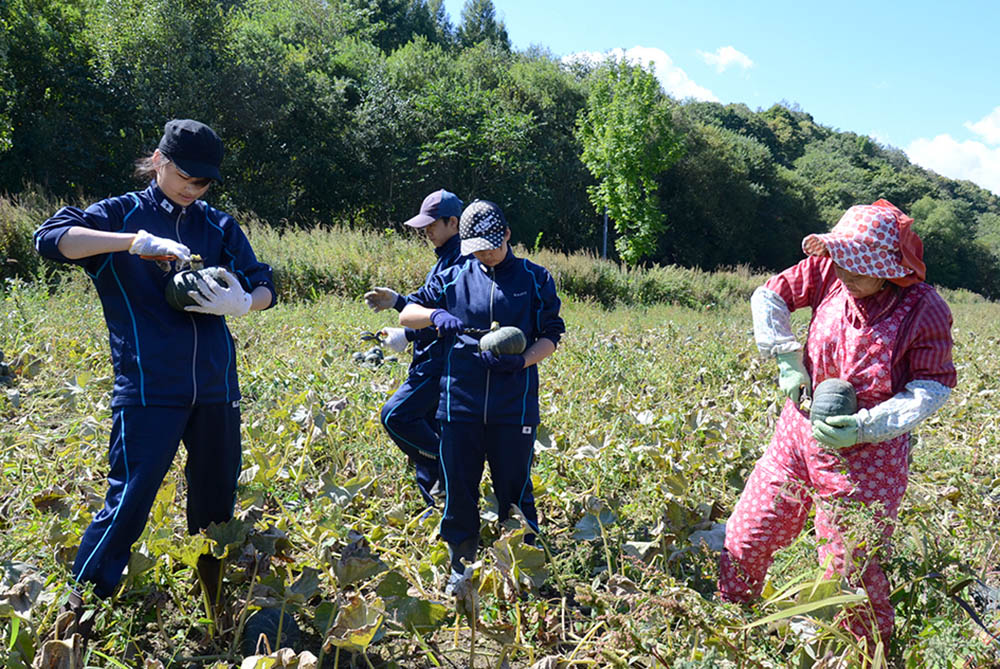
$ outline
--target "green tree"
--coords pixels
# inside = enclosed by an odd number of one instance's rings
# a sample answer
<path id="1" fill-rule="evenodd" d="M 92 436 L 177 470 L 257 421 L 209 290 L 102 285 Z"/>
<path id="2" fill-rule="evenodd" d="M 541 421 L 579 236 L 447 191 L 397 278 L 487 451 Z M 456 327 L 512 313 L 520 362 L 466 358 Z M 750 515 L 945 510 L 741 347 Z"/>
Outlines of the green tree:
<path id="1" fill-rule="evenodd" d="M 417 37 L 421 37 L 431 43 L 450 45 L 454 38 L 448 17 L 441 0 L 354 0 L 358 5 L 358 9 L 364 13 L 369 24 L 369 40 L 386 53 L 390 53 Z"/>
<path id="2" fill-rule="evenodd" d="M 444 4 L 444 0 L 427 0 L 427 7 L 432 18 L 437 38 L 436 42 L 443 45 L 454 45 L 457 39 L 456 30 L 452 23 L 449 15 Z"/>
<path id="3" fill-rule="evenodd" d="M 671 234 L 661 236 L 656 261 L 710 269 L 743 264 L 761 268 L 783 269 L 801 258 L 800 241 L 805 234 L 826 230 L 818 222 L 810 184 L 776 162 L 767 146 L 753 137 L 727 128 L 703 123 L 681 114 L 675 124 L 685 135 L 685 155 L 663 176 L 661 191 L 663 207 L 671 213 Z"/>
<path id="4" fill-rule="evenodd" d="M 925 196 L 913 204 L 910 214 L 914 219 L 914 230 L 921 237 L 924 247 L 924 259 L 927 266 L 927 280 L 932 283 L 953 288 L 966 288 L 985 292 L 983 271 L 996 274 L 995 257 L 992 263 L 988 260 L 989 252 L 986 246 L 975 239 L 976 220 L 971 214 L 968 203 L 957 200 L 940 200 Z"/>
<path id="5" fill-rule="evenodd" d="M 1000 258 L 1000 214 L 994 213 L 986 213 L 980 215 L 977 220 L 976 229 L 976 236 L 977 240 L 990 250 L 992 254 Z"/>
<path id="6" fill-rule="evenodd" d="M 13 28 L 10 15 L 3 13 L 0 17 L 0 155 L 12 147 L 13 124 L 10 114 L 14 104 L 16 82 L 10 70 L 8 53 L 10 47 L 8 34 Z"/>
<path id="7" fill-rule="evenodd" d="M 94 54 L 85 25 L 86 2 L 82 0 L 9 0 L 0 4 L 0 50 L 3 54 L 0 72 L 0 149 L 0 188 L 8 192 L 17 192 L 27 183 L 40 184 L 63 196 L 104 191 L 110 184 L 118 182 L 125 165 L 106 149 L 121 140 L 122 114 L 128 103 L 113 91 L 99 85 L 93 76 L 92 62 Z"/>
<path id="8" fill-rule="evenodd" d="M 461 12 L 461 22 L 457 34 L 459 42 L 462 47 L 467 48 L 484 41 L 490 42 L 508 51 L 512 47 L 503 21 L 497 21 L 495 8 L 492 0 L 467 0 Z"/>
<path id="9" fill-rule="evenodd" d="M 594 75 L 586 107 L 577 120 L 577 134 L 583 148 L 581 160 L 598 183 L 587 188 L 590 200 L 599 213 L 605 211 L 614 222 L 619 235 L 615 245 L 620 256 L 627 264 L 635 264 L 655 250 L 658 236 L 665 228 L 666 217 L 659 205 L 657 178 L 682 156 L 682 142 L 672 125 L 670 103 L 653 74 L 640 66 L 621 61 L 608 60 Z"/>

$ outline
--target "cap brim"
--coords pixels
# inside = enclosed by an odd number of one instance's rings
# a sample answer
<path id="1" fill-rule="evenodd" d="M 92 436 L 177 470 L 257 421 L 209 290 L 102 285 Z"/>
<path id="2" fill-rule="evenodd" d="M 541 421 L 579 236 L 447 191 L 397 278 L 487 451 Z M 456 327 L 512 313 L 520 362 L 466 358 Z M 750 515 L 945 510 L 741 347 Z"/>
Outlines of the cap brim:
<path id="1" fill-rule="evenodd" d="M 174 165 L 188 177 L 199 178 L 209 178 L 221 183 L 223 180 L 218 167 L 213 165 L 187 160 L 178 160 L 170 158 Z"/>
<path id="2" fill-rule="evenodd" d="M 426 214 L 419 214 L 404 222 L 404 225 L 416 228 L 422 228 L 428 226 L 436 220 L 435 218 Z"/>
<path id="3" fill-rule="evenodd" d="M 483 237 L 473 237 L 475 238 L 464 239 L 461 241 L 460 250 L 460 255 L 470 255 L 477 251 L 485 251 L 494 250 L 501 247 L 502 243 L 496 246 L 487 239 Z"/>

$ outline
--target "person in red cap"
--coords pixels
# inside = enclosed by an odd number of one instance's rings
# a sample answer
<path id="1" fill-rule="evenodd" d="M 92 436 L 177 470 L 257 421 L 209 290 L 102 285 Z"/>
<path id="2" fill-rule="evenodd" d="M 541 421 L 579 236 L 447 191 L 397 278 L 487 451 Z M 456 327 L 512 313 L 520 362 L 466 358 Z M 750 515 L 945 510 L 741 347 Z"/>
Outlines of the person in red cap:
<path id="1" fill-rule="evenodd" d="M 926 283 L 921 241 L 911 228 L 912 220 L 885 199 L 872 204 L 850 207 L 830 233 L 809 235 L 803 240 L 804 260 L 768 280 L 751 298 L 755 339 L 761 353 L 778 359 L 780 391 L 787 397 L 770 444 L 756 464 L 727 523 L 725 547 L 720 556 L 719 595 L 724 601 L 747 602 L 760 595 L 774 552 L 789 545 L 801 531 L 814 505 L 820 564 L 827 564 L 827 578 L 839 573 L 866 590 L 869 602 L 851 609 L 845 623 L 856 637 L 874 641 L 873 630 L 887 643 L 894 625 L 888 580 L 880 567 L 907 483 L 911 430 L 941 407 L 956 384 L 956 371 L 952 361 L 951 313 L 943 299 Z M 817 384 L 832 377 L 850 382 L 856 392 L 858 411 L 812 423 L 798 402 Z M 810 306 L 812 317 L 804 348 L 791 332 L 790 311 Z M 858 511 L 873 522 L 858 523 Z"/>
<path id="2" fill-rule="evenodd" d="M 409 328 L 389 327 L 381 330 L 386 346 L 400 353 L 412 342 L 413 353 L 408 376 L 380 410 L 381 422 L 388 435 L 407 457 L 414 470 L 418 490 L 428 512 L 444 495 L 444 486 L 438 458 L 440 429 L 436 414 L 439 396 L 438 385 L 444 362 L 444 347 L 433 330 L 422 332 Z M 417 215 L 406 221 L 405 225 L 421 231 L 434 248 L 437 260 L 427 275 L 424 286 L 441 273 L 465 259 L 460 252 L 459 224 L 463 203 L 455 194 L 442 188 L 426 196 Z M 365 303 L 376 312 L 392 308 L 399 312 L 407 305 L 407 298 L 388 287 L 376 287 L 364 294 Z"/>
<path id="3" fill-rule="evenodd" d="M 109 331 L 114 377 L 111 405 L 108 488 L 104 504 L 83 534 L 72 569 L 74 584 L 66 608 L 73 613 L 77 630 L 86 636 L 91 618 L 84 604 L 85 583 L 99 599 L 114 596 L 135 541 L 140 537 L 160 486 L 183 440 L 186 449 L 187 529 L 191 534 L 232 517 L 241 462 L 240 397 L 236 366 L 238 355 L 225 320 L 273 306 L 275 297 L 271 267 L 259 261 L 236 220 L 202 200 L 213 182 L 221 181 L 222 141 L 208 125 L 188 118 L 168 121 L 155 152 L 137 163 L 136 175 L 150 183 L 146 189 L 108 198 L 85 208 L 63 207 L 34 232 L 35 247 L 43 257 L 81 266 L 94 283 Z M 165 287 L 194 254 L 201 255 L 206 266 L 221 266 L 224 281 L 204 280 L 189 295 L 197 304 L 180 311 L 171 308 L 165 297 Z M 219 604 L 221 564 L 208 554 L 197 561 L 205 598 Z"/>

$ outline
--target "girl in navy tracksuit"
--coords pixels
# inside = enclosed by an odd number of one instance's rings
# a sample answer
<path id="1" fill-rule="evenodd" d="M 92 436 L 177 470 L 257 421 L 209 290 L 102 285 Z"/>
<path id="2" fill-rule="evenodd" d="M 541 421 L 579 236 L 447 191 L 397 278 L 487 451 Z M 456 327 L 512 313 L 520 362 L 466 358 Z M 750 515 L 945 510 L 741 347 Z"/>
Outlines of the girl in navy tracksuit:
<path id="1" fill-rule="evenodd" d="M 93 281 L 102 304 L 109 334 L 114 374 L 107 497 L 82 538 L 72 571 L 77 582 L 92 582 L 95 595 L 103 598 L 113 595 L 134 544 L 142 532 L 156 494 L 182 439 L 188 452 L 185 473 L 188 485 L 187 523 L 190 534 L 231 518 L 241 461 L 239 391 L 236 372 L 237 354 L 224 316 L 238 316 L 274 305 L 271 267 L 259 262 L 235 219 L 200 200 L 213 181 L 221 181 L 219 167 L 224 152 L 220 138 L 207 126 L 191 119 L 169 121 L 156 152 L 139 164 L 138 174 L 155 177 L 145 190 L 105 199 L 82 210 L 64 206 L 34 233 L 36 250 L 49 259 L 81 265 Z M 220 266 L 229 271 L 225 285 L 210 280 L 190 295 L 200 304 L 177 312 L 167 305 L 163 290 L 177 268 L 188 262 L 192 254 L 201 254 L 206 266 Z M 72 609 L 81 607 L 78 587 L 68 603 Z"/>
<path id="2" fill-rule="evenodd" d="M 446 349 L 437 417 L 441 423 L 440 459 L 446 483 L 446 504 L 439 532 L 450 547 L 454 579 L 475 558 L 480 526 L 478 509 L 479 487 L 485 461 L 489 463 L 501 521 L 510 516 L 511 504 L 518 507 L 533 530 L 538 530 L 530 473 L 536 429 L 539 422 L 537 363 L 554 351 L 565 328 L 559 314 L 560 304 L 551 275 L 543 267 L 515 256 L 509 246 L 510 231 L 501 210 L 491 202 L 475 201 L 463 213 L 460 221 L 461 253 L 475 256 L 442 273 L 412 295 L 400 316 L 401 325 L 417 328 L 433 325 L 445 340 Z M 529 345 L 522 355 L 500 355 L 478 350 L 478 339 L 462 331 L 469 329 L 488 329 L 493 321 L 522 329 Z"/>

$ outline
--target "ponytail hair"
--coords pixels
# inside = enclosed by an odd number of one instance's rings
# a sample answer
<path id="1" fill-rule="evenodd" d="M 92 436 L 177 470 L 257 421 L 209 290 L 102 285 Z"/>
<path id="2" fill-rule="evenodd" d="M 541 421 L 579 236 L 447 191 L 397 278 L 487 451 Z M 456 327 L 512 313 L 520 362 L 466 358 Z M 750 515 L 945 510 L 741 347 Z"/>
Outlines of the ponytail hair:
<path id="1" fill-rule="evenodd" d="M 154 152 L 154 153 L 144 156 L 136 160 L 134 164 L 134 177 L 146 183 L 156 177 L 156 169 L 170 162 L 169 158 L 162 153 Z"/>

